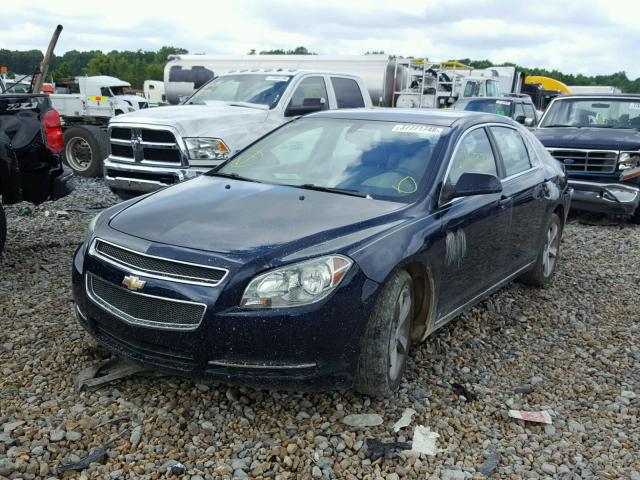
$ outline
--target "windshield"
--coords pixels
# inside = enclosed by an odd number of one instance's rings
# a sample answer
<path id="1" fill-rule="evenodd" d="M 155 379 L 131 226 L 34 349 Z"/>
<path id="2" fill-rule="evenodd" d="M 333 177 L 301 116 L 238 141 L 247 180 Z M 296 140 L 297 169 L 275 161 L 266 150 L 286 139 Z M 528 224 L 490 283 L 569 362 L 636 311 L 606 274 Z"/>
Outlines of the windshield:
<path id="1" fill-rule="evenodd" d="M 132 93 L 131 87 L 125 86 L 112 86 L 114 87 L 109 87 L 110 90 L 113 95 L 113 96 L 134 94 Z"/>
<path id="2" fill-rule="evenodd" d="M 237 102 L 264 105 L 273 109 L 277 104 L 290 81 L 292 76 L 288 75 L 270 74 L 240 74 L 238 75 L 227 75 L 221 76 L 202 87 L 187 100 L 186 104 L 203 104 L 209 101 Z"/>
<path id="3" fill-rule="evenodd" d="M 409 202 L 415 199 L 432 159 L 434 150 L 442 140 L 448 129 L 444 127 L 416 124 L 342 119 L 318 119 L 310 118 L 297 121 L 283 127 L 240 153 L 221 168 L 219 172 L 262 182 L 302 187 L 313 187 L 348 190 L 380 199 Z"/>
<path id="4" fill-rule="evenodd" d="M 6 89 L 11 93 L 30 93 L 30 84 L 26 83 L 7 82 L 6 85 Z"/>
<path id="5" fill-rule="evenodd" d="M 609 128 L 640 128 L 640 99 L 615 99 L 611 98 L 593 99 L 580 99 L 576 98 L 558 100 L 551 104 L 540 126 L 545 127 L 586 127 Z"/>
<path id="6" fill-rule="evenodd" d="M 486 100 L 476 100 L 454 105 L 453 109 L 472 111 L 490 113 L 509 117 L 511 108 L 511 101 L 505 100 L 488 99 Z"/>

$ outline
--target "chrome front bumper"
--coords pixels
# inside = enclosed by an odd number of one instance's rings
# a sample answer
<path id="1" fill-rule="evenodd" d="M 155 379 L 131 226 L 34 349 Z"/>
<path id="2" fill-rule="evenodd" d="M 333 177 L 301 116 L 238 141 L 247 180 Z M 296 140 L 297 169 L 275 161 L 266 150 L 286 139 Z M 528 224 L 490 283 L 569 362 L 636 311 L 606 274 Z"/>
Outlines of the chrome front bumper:
<path id="1" fill-rule="evenodd" d="M 571 207 L 580 210 L 586 210 L 606 213 L 621 214 L 632 215 L 640 204 L 640 188 L 631 185 L 619 183 L 603 183 L 578 180 L 569 180 L 569 185 L 574 188 L 574 194 L 572 200 Z"/>
<path id="2" fill-rule="evenodd" d="M 104 179 L 108 187 L 115 191 L 136 194 L 148 193 L 195 177 L 212 169 L 214 167 L 164 167 L 116 162 L 107 158 L 104 163 Z"/>

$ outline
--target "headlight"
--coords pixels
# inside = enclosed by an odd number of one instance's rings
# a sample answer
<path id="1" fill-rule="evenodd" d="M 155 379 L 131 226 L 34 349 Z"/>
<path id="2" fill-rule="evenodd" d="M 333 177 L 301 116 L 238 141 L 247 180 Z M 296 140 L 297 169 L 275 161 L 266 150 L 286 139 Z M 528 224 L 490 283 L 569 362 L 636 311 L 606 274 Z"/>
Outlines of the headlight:
<path id="1" fill-rule="evenodd" d="M 189 155 L 189 158 L 195 160 L 224 160 L 228 157 L 230 150 L 222 140 L 214 138 L 184 138 Z"/>
<path id="2" fill-rule="evenodd" d="M 102 213 L 99 213 L 93 217 L 88 226 L 87 231 L 85 235 L 85 245 L 89 245 L 93 237 L 93 232 L 94 234 L 95 227 L 99 218 Z"/>
<path id="3" fill-rule="evenodd" d="M 619 155 L 618 164 L 618 169 L 622 170 L 634 168 L 640 166 L 640 152 L 623 152 Z"/>
<path id="4" fill-rule="evenodd" d="M 270 308 L 299 306 L 311 304 L 324 298 L 339 285 L 353 263 L 351 259 L 338 255 L 330 255 L 315 259 L 275 269 L 257 276 L 253 278 L 245 290 L 240 306 Z"/>

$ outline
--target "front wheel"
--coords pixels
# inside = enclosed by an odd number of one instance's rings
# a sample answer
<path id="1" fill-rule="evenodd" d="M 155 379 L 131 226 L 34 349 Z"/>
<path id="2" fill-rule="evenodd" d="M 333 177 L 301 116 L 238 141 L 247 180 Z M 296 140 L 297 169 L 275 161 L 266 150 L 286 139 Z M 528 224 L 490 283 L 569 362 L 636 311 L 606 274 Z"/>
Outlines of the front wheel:
<path id="1" fill-rule="evenodd" d="M 356 390 L 362 393 L 375 396 L 388 396 L 393 394 L 400 384 L 405 368 L 411 341 L 411 325 L 414 313 L 413 285 L 411 276 L 405 271 L 398 271 L 387 282 L 379 296 L 362 339 L 357 369 L 355 386 Z"/>
<path id="2" fill-rule="evenodd" d="M 631 223 L 640 225 L 640 206 L 638 206 L 635 211 L 630 220 L 632 222 Z"/>
<path id="3" fill-rule="evenodd" d="M 546 228 L 544 245 L 539 253 L 536 263 L 533 269 L 521 276 L 520 280 L 524 283 L 536 286 L 545 286 L 551 281 L 555 273 L 558 262 L 560 258 L 560 246 L 563 229 L 563 225 L 559 216 L 554 212 L 550 218 Z"/>

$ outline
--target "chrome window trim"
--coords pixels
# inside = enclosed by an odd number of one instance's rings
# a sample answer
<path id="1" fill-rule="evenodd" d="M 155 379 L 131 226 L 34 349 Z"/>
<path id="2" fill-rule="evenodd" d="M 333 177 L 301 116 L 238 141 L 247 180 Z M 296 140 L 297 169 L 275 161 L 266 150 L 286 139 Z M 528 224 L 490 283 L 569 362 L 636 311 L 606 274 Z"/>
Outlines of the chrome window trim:
<path id="1" fill-rule="evenodd" d="M 96 236 L 92 241 L 89 250 L 89 254 L 121 269 L 137 275 L 168 281 L 210 287 L 215 287 L 220 285 L 227 277 L 229 273 L 228 269 L 218 267 L 214 267 L 162 257 L 147 254 L 110 242 Z M 221 279 L 215 282 L 208 282 L 176 278 L 169 275 L 162 275 L 162 272 L 141 270 L 137 267 L 121 262 L 104 255 L 95 248 L 98 241 L 103 242 L 117 248 L 125 250 L 135 254 L 164 261 L 213 270 L 223 271 L 224 273 Z"/>
<path id="2" fill-rule="evenodd" d="M 207 311 L 207 305 L 202 303 L 157 296 L 132 291 L 113 284 L 114 287 L 121 289 L 129 294 L 150 298 L 204 307 L 203 312 L 197 324 L 178 324 L 167 322 L 155 322 L 136 318 L 116 308 L 95 294 L 89 280 L 90 276 L 97 276 L 88 271 L 85 275 L 85 291 L 90 300 L 99 307 L 128 324 L 138 326 L 163 330 L 184 331 L 192 331 L 197 329 L 201 324 Z"/>
<path id="3" fill-rule="evenodd" d="M 478 129 L 483 128 L 494 125 L 498 125 L 501 126 L 506 124 L 494 123 L 482 123 L 484 124 L 475 125 L 471 127 L 464 131 L 458 140 L 448 161 L 448 164 L 443 177 L 442 178 L 442 184 L 443 186 L 450 172 L 452 165 L 454 159 L 463 140 L 469 133 Z M 458 199 L 455 198 L 444 203 L 442 201 L 442 187 L 438 197 L 438 206 L 442 207 L 453 204 L 451 203 Z M 492 147 L 492 153 L 494 157 L 494 162 L 496 162 L 496 171 L 498 170 L 498 166 L 496 161 L 495 154 Z M 487 135 L 487 139 L 491 145 L 491 141 L 487 133 L 485 131 L 485 135 Z"/>

